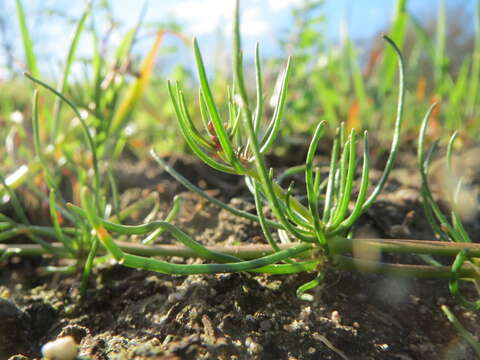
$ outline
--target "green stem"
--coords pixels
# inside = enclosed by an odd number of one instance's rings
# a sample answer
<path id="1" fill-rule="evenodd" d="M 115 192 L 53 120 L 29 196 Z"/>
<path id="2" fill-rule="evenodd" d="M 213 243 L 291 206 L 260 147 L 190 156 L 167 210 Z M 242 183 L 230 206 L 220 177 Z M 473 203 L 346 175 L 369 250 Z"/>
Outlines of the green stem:
<path id="1" fill-rule="evenodd" d="M 443 256 L 456 256 L 460 251 L 465 250 L 470 257 L 480 257 L 480 244 L 474 243 L 463 243 L 447 242 L 427 240 L 382 239 L 351 239 L 340 237 L 329 238 L 330 251 L 334 254 L 340 254 L 351 251 L 356 246 L 369 250 L 376 250 L 380 252 L 406 253 L 425 254 Z"/>
<path id="2" fill-rule="evenodd" d="M 380 273 L 384 275 L 388 275 L 402 277 L 429 278 L 448 279 L 452 278 L 451 267 L 449 266 L 410 265 L 404 264 L 395 264 L 359 259 L 355 259 L 345 256 L 334 256 L 335 265 L 342 269 L 356 271 L 371 273 Z M 479 275 L 476 269 L 471 265 L 465 264 L 458 272 L 458 276 L 461 278 L 478 278 Z"/>
<path id="3" fill-rule="evenodd" d="M 150 246 L 128 242 L 119 241 L 115 243 L 124 251 L 131 254 L 142 256 L 160 256 L 169 257 L 173 256 L 185 258 L 203 258 L 202 255 L 185 246 L 177 245 L 158 245 Z M 213 252 L 217 252 L 237 257 L 247 261 L 275 253 L 270 245 L 262 244 L 249 244 L 238 246 L 212 246 L 206 248 Z M 0 244 L 0 254 L 10 249 L 18 249 L 18 255 L 23 256 L 38 256 L 47 254 L 47 251 L 39 245 L 35 244 Z M 291 244 L 278 244 L 280 250 L 288 249 L 294 245 L 299 245 L 299 243 L 293 243 Z M 56 249 L 61 249 L 64 245 L 58 241 L 50 245 Z M 301 257 L 308 257 L 312 252 L 304 252 Z M 104 253 L 104 249 L 99 249 L 99 253 Z"/>
<path id="4" fill-rule="evenodd" d="M 480 342 L 460 323 L 456 317 L 446 305 L 441 305 L 441 309 L 447 317 L 448 319 L 458 332 L 465 340 L 474 350 L 478 357 L 480 357 Z"/>
<path id="5" fill-rule="evenodd" d="M 292 208 L 303 217 L 308 221 L 313 222 L 312 216 L 307 208 L 303 205 L 294 197 L 290 197 L 289 201 Z M 272 186 L 274 194 L 278 197 L 281 201 L 286 202 L 287 198 L 287 192 L 280 186 L 275 182 L 272 181 Z M 246 175 L 255 179 L 258 183 L 262 184 L 260 177 L 256 169 L 249 169 L 246 174 Z"/>

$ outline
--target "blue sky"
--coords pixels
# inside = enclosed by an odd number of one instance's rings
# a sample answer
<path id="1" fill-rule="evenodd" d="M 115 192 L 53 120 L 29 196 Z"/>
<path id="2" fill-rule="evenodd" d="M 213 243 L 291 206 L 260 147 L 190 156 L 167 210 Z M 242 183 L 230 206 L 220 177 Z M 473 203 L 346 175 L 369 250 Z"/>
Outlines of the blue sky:
<path id="1" fill-rule="evenodd" d="M 219 33 L 228 38 L 230 32 L 234 0 L 149 0 L 145 23 L 150 23 L 175 21 L 183 25 L 184 32 L 189 37 L 196 35 L 204 48 L 212 46 Z M 59 0 L 23 0 L 26 11 L 30 15 L 28 20 L 35 42 L 37 51 L 44 61 L 56 63 L 66 56 L 69 40 L 74 30 L 74 23 L 69 23 L 58 16 L 51 17 L 45 13 L 45 9 L 55 9 L 73 18 L 79 18 L 85 5 L 85 1 Z M 389 27 L 396 0 L 324 0 L 324 6 L 326 37 L 334 42 L 338 41 L 342 22 L 347 21 L 349 34 L 356 39 L 370 38 Z M 303 0 L 243 0 L 241 4 L 242 8 L 242 30 L 247 57 L 255 41 L 260 41 L 264 55 L 278 50 L 278 34 L 287 32 L 292 26 L 291 8 L 303 4 Z M 111 2 L 115 18 L 127 28 L 134 25 L 141 10 L 143 2 L 136 0 L 116 0 Z M 421 20 L 434 18 L 439 0 L 409 0 L 407 8 Z M 21 58 L 22 50 L 18 36 L 18 27 L 15 17 L 11 17 L 11 23 L 16 55 Z M 471 11 L 475 4 L 475 0 L 445 0 L 448 7 L 468 6 Z M 6 13 L 15 14 L 14 0 L 7 0 L 2 3 Z M 86 38 L 82 44 L 80 52 L 87 55 L 91 48 Z M 120 34 L 112 33 L 112 41 L 120 41 Z M 470 17 L 467 24 L 474 21 Z"/>

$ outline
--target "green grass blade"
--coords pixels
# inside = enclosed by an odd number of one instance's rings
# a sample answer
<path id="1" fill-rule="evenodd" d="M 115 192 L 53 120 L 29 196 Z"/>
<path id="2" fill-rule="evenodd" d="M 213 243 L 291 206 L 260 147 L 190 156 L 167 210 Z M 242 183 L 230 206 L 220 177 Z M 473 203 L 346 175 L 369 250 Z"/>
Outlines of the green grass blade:
<path id="1" fill-rule="evenodd" d="M 446 5 L 445 0 L 438 0 L 438 11 L 437 18 L 435 51 L 434 64 L 434 76 L 437 88 L 441 87 L 445 65 L 445 57 L 446 35 Z"/>
<path id="2" fill-rule="evenodd" d="M 15 213 L 21 222 L 25 224 L 30 224 L 30 222 L 22 205 L 15 192 L 10 187 L 5 180 L 4 176 L 0 172 L 0 182 L 3 186 L 3 189 L 7 192 L 9 196 Z"/>
<path id="3" fill-rule="evenodd" d="M 292 194 L 293 190 L 294 182 L 292 181 L 288 187 L 285 199 L 285 209 L 289 218 L 295 223 L 296 223 L 307 230 L 308 231 L 313 231 L 315 230 L 311 223 L 307 222 L 307 220 L 294 210 L 293 209 L 291 205 Z M 286 234 L 285 230 L 283 233 Z"/>
<path id="4" fill-rule="evenodd" d="M 301 244 L 257 259 L 232 263 L 220 264 L 195 264 L 185 265 L 173 264 L 158 260 L 134 255 L 126 254 L 122 264 L 125 266 L 159 272 L 161 273 L 185 275 L 200 274 L 227 273 L 246 271 L 263 272 L 273 268 L 268 267 L 263 270 L 262 268 L 267 266 L 301 254 L 312 249 L 312 246 L 307 244 Z M 295 264 L 285 264 L 285 267 L 292 269 Z M 303 269 L 301 266 L 298 270 Z"/>
<path id="5" fill-rule="evenodd" d="M 176 218 L 181 208 L 181 206 L 183 201 L 181 197 L 182 196 L 176 195 L 174 198 L 172 203 L 173 203 L 172 207 L 170 211 L 167 215 L 164 221 L 170 223 Z M 162 234 L 165 230 L 164 228 L 158 228 L 150 235 L 141 242 L 144 244 L 149 244 L 153 242 L 158 236 Z"/>
<path id="6" fill-rule="evenodd" d="M 452 277 L 449 282 L 449 289 L 452 294 L 457 300 L 460 304 L 468 309 L 476 311 L 480 308 L 480 299 L 473 301 L 469 300 L 463 296 L 460 292 L 459 284 L 460 280 L 459 277 L 460 277 L 458 273 L 467 259 L 467 250 L 463 250 L 458 253 L 452 265 Z"/>
<path id="7" fill-rule="evenodd" d="M 339 198 L 339 203 L 336 210 L 330 225 L 332 229 L 336 228 L 344 219 L 347 212 L 353 186 L 353 180 L 355 172 L 356 150 L 356 133 L 354 128 L 352 128 L 349 140 L 348 161 L 348 168 L 346 163 L 342 164 L 342 168 L 344 167 L 346 171 L 345 179 L 346 180 L 342 181 L 345 185 L 342 184 L 342 187 Z"/>
<path id="8" fill-rule="evenodd" d="M 184 96 L 182 91 L 177 91 L 177 95 L 176 97 L 180 106 L 180 109 L 182 112 L 183 117 L 181 118 L 186 122 L 185 124 L 189 130 L 189 134 L 193 139 L 197 143 L 206 148 L 214 152 L 215 148 L 211 143 L 211 142 L 202 135 L 200 133 L 196 128 L 191 118 L 188 110 L 186 104 Z"/>
<path id="9" fill-rule="evenodd" d="M 340 148 L 340 136 L 338 128 L 335 136 L 333 144 L 331 157 L 330 160 L 329 173 L 327 185 L 323 215 L 323 222 L 326 223 L 330 220 L 333 207 L 334 199 L 334 191 L 336 179 L 335 180 L 337 169 L 337 164 Z"/>
<path id="10" fill-rule="evenodd" d="M 401 129 L 403 118 L 405 94 L 405 88 L 404 61 L 400 50 L 393 40 L 386 36 L 383 37 L 393 49 L 397 57 L 398 61 L 399 84 L 397 109 L 392 142 L 389 155 L 382 175 L 379 181 L 373 191 L 364 204 L 362 208 L 362 213 L 370 207 L 383 189 L 384 186 L 392 169 L 398 153 Z"/>
<path id="11" fill-rule="evenodd" d="M 125 124 L 138 102 L 145 90 L 150 80 L 154 70 L 155 60 L 163 40 L 165 32 L 160 30 L 156 35 L 155 39 L 149 51 L 144 59 L 140 68 L 140 74 L 132 84 L 128 88 L 113 116 L 110 128 L 111 133 L 115 135 L 122 130 Z"/>
<path id="12" fill-rule="evenodd" d="M 188 275 L 192 274 L 232 272 L 247 271 L 263 267 L 284 260 L 294 257 L 312 249 L 312 246 L 308 244 L 297 245 L 287 249 L 259 258 L 247 261 L 243 261 L 239 258 L 207 249 L 171 224 L 165 222 L 157 221 L 147 224 L 136 226 L 128 226 L 111 223 L 96 216 L 94 209 L 86 191 L 83 191 L 82 198 L 82 202 L 85 207 L 86 211 L 78 207 L 70 206 L 76 211 L 87 216 L 97 235 L 104 245 L 118 262 L 119 261 L 124 265 L 129 267 L 138 268 L 172 274 L 181 274 Z M 107 230 L 131 234 L 140 233 L 158 226 L 163 226 L 187 246 L 191 248 L 201 256 L 211 260 L 220 259 L 223 261 L 233 260 L 233 263 L 219 264 L 182 265 L 172 264 L 158 260 L 124 253 L 114 242 Z"/>
<path id="13" fill-rule="evenodd" d="M 54 189 L 50 189 L 49 196 L 49 206 L 50 216 L 56 235 L 56 237 L 71 254 L 75 256 L 75 252 L 70 244 L 68 238 L 64 234 L 60 225 L 59 217 L 57 211 L 55 191 Z"/>
<path id="14" fill-rule="evenodd" d="M 40 74 L 37 64 L 37 60 L 36 56 L 34 52 L 33 45 L 28 28 L 26 21 L 26 17 L 23 6 L 21 0 L 16 0 L 17 18 L 19 23 L 21 34 L 22 41 L 24 49 L 26 59 L 28 71 L 31 72 L 34 77 L 39 78 Z"/>
<path id="15" fill-rule="evenodd" d="M 180 106 L 178 102 L 178 96 L 174 92 L 171 86 L 170 82 L 168 82 L 168 88 L 170 96 L 176 115 L 181 131 L 185 140 L 193 152 L 203 161 L 211 167 L 218 170 L 223 172 L 236 174 L 236 170 L 231 167 L 214 160 L 212 157 L 205 153 L 202 149 L 190 134 L 190 131 L 188 127 L 188 121 L 184 117 L 184 113 L 180 110 Z M 176 93 L 178 94 L 178 88 Z"/>
<path id="16" fill-rule="evenodd" d="M 97 153 L 94 141 L 90 133 L 88 126 L 75 105 L 68 99 L 63 95 L 46 83 L 38 79 L 27 73 L 24 73 L 25 76 L 34 82 L 40 85 L 62 99 L 73 111 L 80 122 L 85 136 L 87 145 L 91 153 L 92 157 L 93 168 L 94 174 L 94 187 L 95 191 L 96 203 L 97 207 L 100 208 L 100 203 L 101 192 L 100 183 L 101 185 Z"/>
<path id="17" fill-rule="evenodd" d="M 446 305 L 441 305 L 441 309 L 444 313 L 450 322 L 454 327 L 457 331 L 464 339 L 474 350 L 478 358 L 480 358 L 480 342 L 459 322 L 457 318 Z"/>
<path id="18" fill-rule="evenodd" d="M 349 217 L 342 222 L 338 228 L 334 230 L 333 234 L 337 234 L 341 231 L 347 231 L 356 221 L 362 213 L 362 209 L 366 196 L 368 188 L 369 180 L 369 166 L 370 162 L 367 132 L 365 130 L 364 137 L 364 147 L 363 160 L 362 175 L 359 193 L 353 210 Z"/>
<path id="19" fill-rule="evenodd" d="M 313 222 L 315 230 L 318 234 L 322 231 L 321 228 L 319 212 L 318 207 L 318 194 L 315 187 L 313 175 L 313 162 L 319 143 L 324 131 L 325 124 L 324 120 L 318 124 L 318 125 L 315 131 L 309 147 L 305 164 L 306 165 L 305 172 L 305 178 L 307 193 L 308 205 L 313 218 Z"/>
<path id="20" fill-rule="evenodd" d="M 395 6 L 394 18 L 392 24 L 391 30 L 389 35 L 395 44 L 398 44 L 398 48 L 402 48 L 405 39 L 407 22 L 409 16 L 406 10 L 407 0 L 397 0 Z M 395 71 L 395 57 L 396 57 L 394 49 L 387 48 L 385 51 L 384 70 L 379 90 L 381 99 L 385 95 L 392 86 L 393 79 Z"/>
<path id="21" fill-rule="evenodd" d="M 417 157 L 422 182 L 421 186 L 422 202 L 424 203 L 424 207 L 428 208 L 427 218 L 435 230 L 439 231 L 438 233 L 443 239 L 447 239 L 451 236 L 453 240 L 458 242 L 462 241 L 460 235 L 457 230 L 453 227 L 451 225 L 444 215 L 439 207 L 435 202 L 428 184 L 428 168 L 430 160 L 438 142 L 434 143 L 429 153 L 425 156 L 424 148 L 425 138 L 428 121 L 434 108 L 438 104 L 432 104 L 428 110 L 422 122 L 419 134 Z M 431 214 L 435 216 L 440 226 L 433 224 L 437 224 L 431 218 Z M 448 234 L 444 234 L 442 227 L 447 229 Z"/>
<path id="22" fill-rule="evenodd" d="M 206 193 L 201 189 L 193 184 L 174 169 L 158 156 L 156 152 L 152 150 L 151 153 L 152 156 L 159 165 L 180 183 L 188 189 L 193 192 L 204 198 L 210 202 L 230 212 L 235 215 L 254 221 L 259 222 L 259 218 L 253 214 L 234 208 L 223 202 L 211 196 Z M 266 219 L 268 226 L 276 228 L 282 228 L 281 224 Z"/>
<path id="23" fill-rule="evenodd" d="M 97 236 L 93 237 L 91 241 L 91 245 L 84 267 L 80 288 L 80 293 L 84 296 L 85 296 L 88 285 L 89 280 L 93 266 L 94 260 L 97 253 L 99 242 Z"/>
<path id="24" fill-rule="evenodd" d="M 280 204 L 280 202 L 274 190 L 272 181 L 269 176 L 266 169 L 263 156 L 260 152 L 259 146 L 254 129 L 252 119 L 245 116 L 242 124 L 248 136 L 251 146 L 252 151 L 254 155 L 255 163 L 259 179 L 259 181 L 262 185 L 269 203 L 276 217 L 286 230 L 287 230 L 294 236 L 303 241 L 309 242 L 316 241 L 315 237 L 306 235 L 301 232 L 290 223 L 287 218 L 284 210 Z"/>
<path id="25" fill-rule="evenodd" d="M 309 294 L 306 294 L 306 291 L 310 290 L 316 287 L 322 283 L 325 277 L 325 273 L 323 272 L 319 272 L 317 276 L 312 280 L 302 285 L 297 289 L 296 294 L 299 299 L 306 301 L 313 301 L 313 296 Z"/>
<path id="26" fill-rule="evenodd" d="M 205 97 L 207 107 L 216 135 L 217 136 L 222 149 L 224 151 L 229 163 L 231 164 L 238 174 L 243 174 L 245 170 L 236 155 L 217 109 L 208 81 L 201 53 L 196 39 L 194 37 L 194 50 L 196 65 L 202 91 Z"/>
<path id="27" fill-rule="evenodd" d="M 255 58 L 256 80 L 256 106 L 254 122 L 254 128 L 256 133 L 258 133 L 260 129 L 260 126 L 263 114 L 263 107 L 264 101 L 263 97 L 262 78 L 261 64 L 259 52 L 259 45 L 257 41 L 255 49 Z"/>
<path id="28" fill-rule="evenodd" d="M 260 192 L 258 189 L 258 185 L 253 180 L 254 192 L 254 196 L 257 213 L 262 230 L 265 237 L 272 248 L 277 252 L 281 250 L 273 239 L 272 235 L 263 212 L 263 204 L 261 199 Z"/>
<path id="29" fill-rule="evenodd" d="M 260 154 L 263 154 L 270 148 L 277 136 L 280 128 L 280 124 L 282 119 L 285 108 L 287 91 L 288 85 L 288 80 L 290 75 L 291 69 L 291 61 L 289 57 L 285 69 L 280 76 L 281 76 L 281 83 L 280 92 L 278 98 L 276 102 L 276 106 L 274 112 L 271 122 L 261 142 Z"/>
<path id="30" fill-rule="evenodd" d="M 233 58 L 234 80 L 235 88 L 237 89 L 242 101 L 241 107 L 245 112 L 247 117 L 252 118 L 252 116 L 250 108 L 244 79 L 243 64 L 243 56 L 241 43 L 240 24 L 240 12 L 239 14 L 240 1 L 236 0 L 234 16 L 233 37 Z"/>
<path id="31" fill-rule="evenodd" d="M 67 89 L 68 84 L 68 80 L 70 73 L 71 67 L 75 58 L 75 55 L 80 37 L 83 32 L 85 23 L 91 11 L 91 6 L 92 5 L 88 4 L 86 9 L 77 25 L 77 27 L 71 42 L 70 45 L 66 60 L 63 74 L 57 86 L 57 91 L 60 93 L 65 93 Z M 54 105 L 54 114 L 53 112 L 54 125 L 52 129 L 52 140 L 54 143 L 59 131 L 60 123 L 60 113 L 63 101 L 58 97 L 56 97 Z"/>
<path id="32" fill-rule="evenodd" d="M 44 152 L 44 147 L 41 146 L 40 133 L 39 117 L 38 98 L 38 90 L 35 88 L 34 92 L 32 108 L 32 128 L 33 132 L 34 148 L 42 168 L 45 175 L 45 179 L 47 184 L 49 188 L 57 188 L 55 183 L 52 175 L 48 167 Z"/>

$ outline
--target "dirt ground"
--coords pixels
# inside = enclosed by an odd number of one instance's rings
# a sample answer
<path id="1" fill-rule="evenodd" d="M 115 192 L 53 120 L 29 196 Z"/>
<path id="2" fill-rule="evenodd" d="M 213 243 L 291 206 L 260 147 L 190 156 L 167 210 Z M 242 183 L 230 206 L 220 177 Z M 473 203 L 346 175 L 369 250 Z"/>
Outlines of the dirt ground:
<path id="1" fill-rule="evenodd" d="M 440 310 L 442 304 L 447 304 L 474 336 L 480 334 L 480 314 L 459 307 L 450 294 L 446 281 L 397 278 L 340 271 L 327 266 L 325 283 L 313 291 L 313 302 L 300 301 L 295 295 L 296 287 L 314 278 L 312 273 L 276 276 L 245 274 L 228 274 L 193 276 L 171 276 L 126 268 L 116 264 L 105 264 L 95 270 L 86 296 L 82 298 L 79 292 L 80 274 L 39 276 L 36 271 L 39 267 L 59 263 L 49 258 L 14 258 L 0 269 L 0 359 L 39 359 L 41 345 L 57 337 L 72 335 L 79 344 L 80 356 L 84 359 L 394 359 L 475 359 L 474 353 L 454 329 Z M 158 191 L 163 201 L 162 215 L 167 214 L 169 202 L 175 193 L 183 193 L 185 201 L 176 224 L 206 245 L 263 242 L 259 225 L 230 214 L 186 191 L 153 163 L 141 163 L 136 165 L 123 164 L 118 174 L 124 204 L 145 195 L 145 191 Z M 399 170 L 395 170 L 385 192 L 362 219 L 357 234 L 384 237 L 428 239 L 433 238 L 419 204 L 418 179 L 415 171 L 403 166 L 401 158 Z M 182 158 L 171 161 L 179 171 L 217 196 L 242 209 L 254 211 L 252 201 L 238 177 L 221 175 L 194 161 Z M 172 242 L 172 237 L 165 233 L 157 242 Z M 412 261 L 416 259 L 389 257 L 389 261 Z M 479 234 L 478 218 L 470 227 Z"/>

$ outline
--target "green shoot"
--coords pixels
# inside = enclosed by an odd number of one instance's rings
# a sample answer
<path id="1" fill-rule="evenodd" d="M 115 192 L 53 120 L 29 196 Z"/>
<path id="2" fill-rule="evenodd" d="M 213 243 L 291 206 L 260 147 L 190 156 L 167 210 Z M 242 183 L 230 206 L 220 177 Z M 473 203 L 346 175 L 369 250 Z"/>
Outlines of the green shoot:
<path id="1" fill-rule="evenodd" d="M 445 241 L 449 241 L 461 243 L 472 243 L 471 239 L 463 225 L 458 211 L 461 206 L 458 201 L 458 194 L 462 189 L 462 179 L 455 181 L 458 177 L 454 172 L 454 167 L 452 161 L 453 144 L 457 136 L 457 132 L 452 135 L 448 144 L 446 158 L 447 178 L 450 183 L 448 186 L 454 194 L 450 194 L 451 206 L 451 222 L 448 218 L 442 211 L 440 207 L 435 201 L 429 185 L 428 174 L 430 160 L 436 148 L 435 142 L 427 156 L 424 147 L 426 130 L 430 116 L 435 104 L 430 107 L 423 119 L 419 135 L 418 148 L 418 161 L 422 180 L 421 189 L 422 201 L 426 216 L 433 230 L 439 238 Z M 462 305 L 468 308 L 476 310 L 480 308 L 480 299 L 473 301 L 467 300 L 460 292 L 459 283 L 461 278 L 458 274 L 459 269 L 466 263 L 471 264 L 480 274 L 479 264 L 479 260 L 476 256 L 471 254 L 467 249 L 463 249 L 458 252 L 453 262 L 451 269 L 452 275 L 449 284 L 450 291 Z M 478 287 L 478 278 L 467 280 L 473 281 Z"/>

